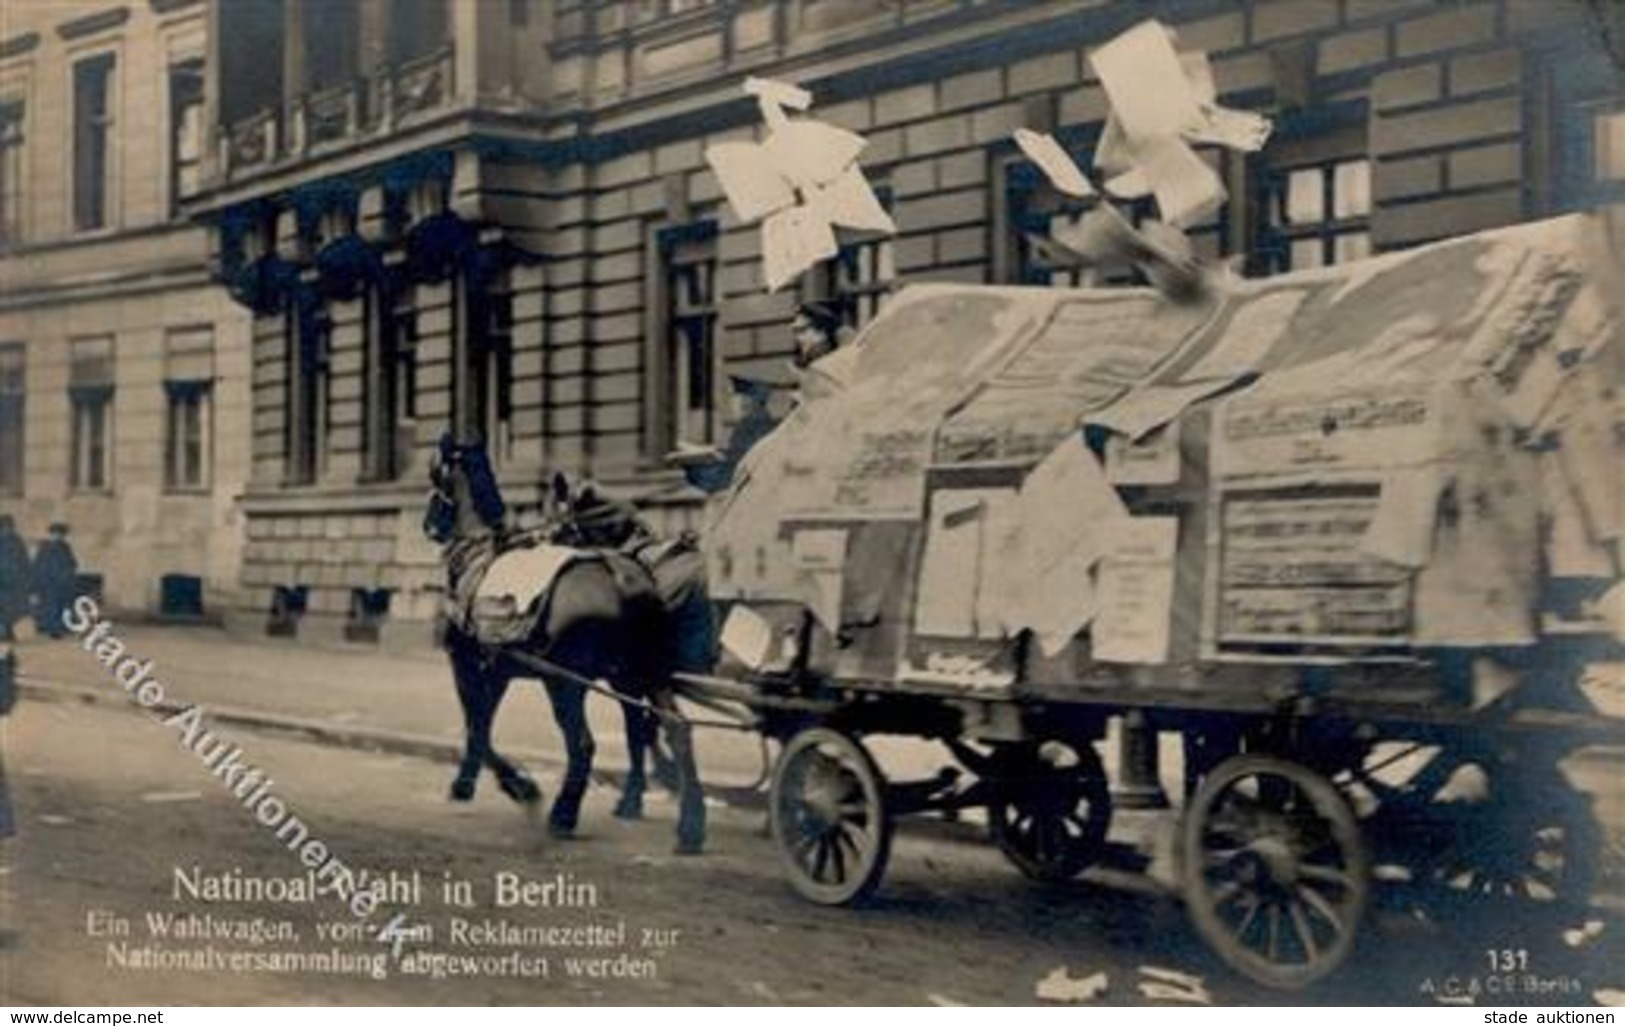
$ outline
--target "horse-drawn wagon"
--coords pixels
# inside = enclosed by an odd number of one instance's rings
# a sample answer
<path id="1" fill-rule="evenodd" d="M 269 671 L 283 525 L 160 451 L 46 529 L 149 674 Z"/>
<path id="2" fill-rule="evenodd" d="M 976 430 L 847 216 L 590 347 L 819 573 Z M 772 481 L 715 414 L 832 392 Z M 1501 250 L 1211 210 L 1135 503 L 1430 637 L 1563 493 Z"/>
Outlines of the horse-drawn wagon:
<path id="1" fill-rule="evenodd" d="M 1599 838 L 1590 799 L 1570 787 L 1557 763 L 1583 744 L 1619 741 L 1623 413 L 1619 243 L 1602 216 L 1575 216 L 1329 268 L 1219 286 L 1179 303 L 1151 291 L 924 285 L 903 290 L 854 344 L 840 387 L 809 396 L 743 460 L 730 491 L 713 500 L 704 534 L 711 596 L 726 615 L 723 662 L 713 673 L 680 675 L 687 695 L 748 705 L 758 728 L 783 743 L 771 780 L 772 830 L 794 888 L 813 901 L 842 905 L 868 896 L 883 876 L 896 817 L 930 809 L 985 807 L 997 845 L 1025 873 L 1046 881 L 1074 876 L 1100 858 L 1113 810 L 1098 745 L 1115 717 L 1182 736 L 1187 787 L 1179 849 L 1184 892 L 1196 930 L 1235 969 L 1270 986 L 1305 986 L 1348 957 L 1378 869 L 1436 897 L 1501 896 L 1556 905 L 1587 900 Z M 888 783 L 869 748 L 883 734 L 937 740 L 962 772 L 922 783 Z"/>

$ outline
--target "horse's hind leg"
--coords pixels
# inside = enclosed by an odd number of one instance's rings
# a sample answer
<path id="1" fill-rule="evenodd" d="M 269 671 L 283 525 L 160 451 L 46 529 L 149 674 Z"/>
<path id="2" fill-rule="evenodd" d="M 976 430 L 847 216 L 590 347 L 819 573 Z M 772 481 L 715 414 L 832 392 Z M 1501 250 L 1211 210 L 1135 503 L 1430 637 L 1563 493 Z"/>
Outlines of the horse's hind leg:
<path id="1" fill-rule="evenodd" d="M 704 848 L 706 814 L 703 792 L 692 743 L 692 727 L 679 714 L 672 694 L 668 690 L 650 697 L 659 712 L 679 775 L 679 811 L 676 854 L 699 854 Z"/>
<path id="2" fill-rule="evenodd" d="M 565 777 L 550 812 L 550 828 L 555 835 L 567 836 L 573 833 L 578 823 L 581 804 L 590 778 L 595 746 L 586 715 L 585 690 L 579 683 L 544 681 L 550 698 L 554 716 L 564 738 L 567 757 Z"/>
<path id="3" fill-rule="evenodd" d="M 645 767 L 646 755 L 653 754 L 654 742 L 658 729 L 658 721 L 648 710 L 625 700 L 621 704 L 625 721 L 629 766 L 622 796 L 613 813 L 619 818 L 632 820 L 641 819 L 643 812 L 643 799 L 647 784 Z"/>

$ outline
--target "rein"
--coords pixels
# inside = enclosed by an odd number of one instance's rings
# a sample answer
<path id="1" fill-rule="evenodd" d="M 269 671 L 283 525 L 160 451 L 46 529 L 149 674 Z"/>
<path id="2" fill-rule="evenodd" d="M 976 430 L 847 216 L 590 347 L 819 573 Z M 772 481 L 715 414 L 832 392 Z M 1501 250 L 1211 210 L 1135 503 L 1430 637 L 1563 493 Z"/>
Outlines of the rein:
<path id="1" fill-rule="evenodd" d="M 754 732 L 754 726 L 744 722 L 743 717 L 727 720 L 710 720 L 687 717 L 679 711 L 666 710 L 653 705 L 646 699 L 633 698 L 616 691 L 604 680 L 586 677 L 552 661 L 528 652 L 503 650 L 501 654 L 546 675 L 555 676 L 627 706 L 649 712 L 664 722 L 673 722 L 694 726 Z M 686 694 L 687 699 L 714 711 L 735 715 L 724 706 Z"/>

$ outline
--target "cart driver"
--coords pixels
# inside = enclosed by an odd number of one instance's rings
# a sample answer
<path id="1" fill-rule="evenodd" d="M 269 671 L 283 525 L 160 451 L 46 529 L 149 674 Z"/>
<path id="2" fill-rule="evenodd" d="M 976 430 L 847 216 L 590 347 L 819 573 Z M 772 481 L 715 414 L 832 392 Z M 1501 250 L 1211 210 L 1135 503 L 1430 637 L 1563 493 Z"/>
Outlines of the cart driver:
<path id="1" fill-rule="evenodd" d="M 845 387 L 850 379 L 855 353 L 852 347 L 844 345 L 850 332 L 835 305 L 822 301 L 801 303 L 790 326 L 795 345 L 795 351 L 791 361 L 793 371 L 799 383 L 803 398 L 814 399 Z"/>

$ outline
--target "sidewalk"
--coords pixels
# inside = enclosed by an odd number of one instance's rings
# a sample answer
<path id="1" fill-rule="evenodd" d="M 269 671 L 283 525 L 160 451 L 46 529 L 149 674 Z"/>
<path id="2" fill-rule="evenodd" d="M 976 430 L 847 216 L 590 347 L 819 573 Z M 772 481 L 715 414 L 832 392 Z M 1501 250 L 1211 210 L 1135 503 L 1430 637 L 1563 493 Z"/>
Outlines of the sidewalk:
<path id="1" fill-rule="evenodd" d="M 454 760 L 462 754 L 463 724 L 449 665 L 437 652 L 413 656 L 385 654 L 370 646 L 316 646 L 276 639 L 246 641 L 215 628 L 115 624 L 115 632 L 131 656 L 153 662 L 152 676 L 163 683 L 168 700 L 179 705 L 202 704 L 217 723 L 296 730 L 325 742 Z M 40 637 L 16 646 L 23 685 L 65 698 L 122 703 L 129 701 L 101 663 L 72 637 L 54 641 Z M 561 764 L 565 753 L 544 689 L 534 682 L 515 681 L 498 714 L 493 737 L 498 749 L 539 769 L 537 759 Z M 700 740 L 702 775 L 710 782 L 739 786 L 756 780 L 762 759 L 753 735 L 708 730 Z M 596 768 L 618 776 L 627 768 L 622 714 L 607 698 L 590 697 L 587 708 L 598 747 Z"/>

